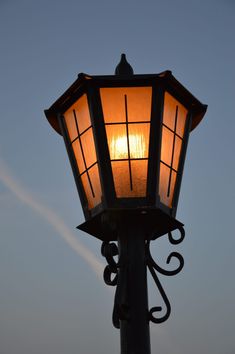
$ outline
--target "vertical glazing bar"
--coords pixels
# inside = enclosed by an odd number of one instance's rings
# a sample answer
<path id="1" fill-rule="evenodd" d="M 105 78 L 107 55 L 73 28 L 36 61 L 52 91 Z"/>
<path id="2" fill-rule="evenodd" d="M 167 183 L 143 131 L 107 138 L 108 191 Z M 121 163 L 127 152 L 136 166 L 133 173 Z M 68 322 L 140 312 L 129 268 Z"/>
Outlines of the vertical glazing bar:
<path id="1" fill-rule="evenodd" d="M 160 160 L 161 146 L 161 135 L 163 114 L 164 98 L 164 93 L 163 89 L 158 82 L 154 83 L 152 91 L 152 106 L 151 115 L 149 149 L 148 176 L 147 185 L 147 194 L 148 198 L 155 198 L 149 202 L 152 204 L 157 204 L 159 199 L 158 193 L 159 187 Z"/>
<path id="2" fill-rule="evenodd" d="M 174 129 L 173 144 L 172 149 L 171 164 L 169 180 L 168 185 L 168 189 L 167 196 L 168 198 L 170 194 L 171 184 L 172 174 L 172 170 L 174 158 L 175 145 L 176 135 L 177 122 L 178 114 L 178 106 L 176 106 L 175 120 L 174 125 Z"/>
<path id="3" fill-rule="evenodd" d="M 115 191 L 110 158 L 109 153 L 106 133 L 102 108 L 102 104 L 98 87 L 89 82 L 87 83 L 88 97 L 88 101 L 93 129 L 98 163 L 98 167 L 100 176 L 102 192 L 102 202 L 105 207 L 112 205 L 115 198 Z"/>
<path id="4" fill-rule="evenodd" d="M 130 152 L 130 144 L 129 135 L 128 118 L 128 113 L 127 100 L 127 96 L 126 94 L 124 95 L 125 101 L 125 112 L 126 124 L 127 140 L 128 156 L 129 173 L 130 179 L 130 189 L 133 190 L 132 173 L 131 169 Z"/>

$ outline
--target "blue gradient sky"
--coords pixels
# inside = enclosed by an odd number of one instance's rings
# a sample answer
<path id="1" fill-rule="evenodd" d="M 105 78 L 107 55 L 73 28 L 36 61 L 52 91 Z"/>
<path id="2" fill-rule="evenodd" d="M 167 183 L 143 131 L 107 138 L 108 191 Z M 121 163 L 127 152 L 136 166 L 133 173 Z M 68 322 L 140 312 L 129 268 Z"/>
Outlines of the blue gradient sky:
<path id="1" fill-rule="evenodd" d="M 235 62 L 235 2 L 231 0 L 152 0 L 86 1 L 24 0 L 18 1 L 0 0 L 0 86 L 1 90 L 0 101 L 0 290 L 0 354 L 90 354 L 119 353 L 119 333 L 111 324 L 113 294 L 101 280 L 102 259 L 99 242 L 74 228 L 84 220 L 62 139 L 50 127 L 43 112 L 75 79 L 79 72 L 94 74 L 112 74 L 122 52 L 125 52 L 136 73 L 156 73 L 168 69 L 199 99 L 209 106 L 205 119 L 191 135 L 189 145 L 177 216 L 185 225 L 187 239 L 177 248 L 185 257 L 185 267 L 181 274 L 173 278 L 161 279 L 172 304 L 172 315 L 165 324 L 151 326 L 152 353 L 170 354 L 235 354 L 234 328 L 235 312 L 234 252 L 235 244 L 234 210 L 235 198 L 234 187 L 235 173 L 234 154 L 235 106 L 234 102 Z M 153 245 L 153 256 L 163 261 L 170 251 L 167 242 L 160 240 Z M 150 305 L 157 305 L 156 291 L 150 282 Z"/>

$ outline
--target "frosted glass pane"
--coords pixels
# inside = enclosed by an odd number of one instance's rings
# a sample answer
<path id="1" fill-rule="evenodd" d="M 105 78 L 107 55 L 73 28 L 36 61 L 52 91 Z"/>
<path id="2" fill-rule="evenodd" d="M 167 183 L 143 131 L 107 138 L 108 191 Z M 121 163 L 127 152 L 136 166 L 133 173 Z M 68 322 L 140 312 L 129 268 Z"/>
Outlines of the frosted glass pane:
<path id="1" fill-rule="evenodd" d="M 110 155 L 111 160 L 118 159 L 127 159 L 128 157 L 128 146 L 127 142 L 126 125 L 124 124 L 118 124 L 116 125 L 106 125 L 106 130 L 109 149 Z"/>
<path id="2" fill-rule="evenodd" d="M 151 87 L 137 87 L 133 88 L 127 87 L 121 88 L 101 88 L 100 91 L 104 117 L 105 123 L 116 122 L 125 122 L 128 118 L 128 121 L 150 121 L 151 113 L 152 89 Z M 125 114 L 127 109 L 127 115 Z"/>
<path id="3" fill-rule="evenodd" d="M 173 144 L 174 134 L 168 129 L 163 126 L 162 131 L 162 135 L 161 160 L 170 166 L 171 165 L 172 153 Z"/>
<path id="4" fill-rule="evenodd" d="M 72 110 L 68 110 L 70 111 L 65 112 L 64 116 L 65 122 L 68 132 L 70 140 L 71 141 L 78 137 L 78 133 L 75 121 L 74 114 Z"/>
<path id="5" fill-rule="evenodd" d="M 150 87 L 139 87 L 135 88 L 128 88 L 127 93 L 127 99 L 128 117 L 128 121 L 132 122 L 141 121 L 150 121 L 151 115 L 151 110 L 152 92 L 152 88 Z"/>
<path id="6" fill-rule="evenodd" d="M 129 138 L 130 158 L 148 158 L 149 140 L 149 134 L 150 126 L 147 122 L 146 124 L 128 124 Z M 128 159 L 128 149 L 127 130 L 125 124 L 115 125 L 106 125 L 106 130 L 108 143 L 110 154 L 111 160 L 118 159 Z"/>
<path id="7" fill-rule="evenodd" d="M 151 124 L 148 123 L 144 124 L 128 124 L 129 136 L 130 156 L 132 158 L 148 158 L 149 142 L 149 137 L 150 125 Z"/>
<path id="8" fill-rule="evenodd" d="M 81 141 L 83 150 L 84 152 L 85 160 L 87 167 L 87 168 L 97 161 L 96 154 L 95 146 L 94 141 L 92 129 L 91 127 L 89 130 L 84 133 L 81 137 Z"/>
<path id="9" fill-rule="evenodd" d="M 89 209 L 92 208 L 93 204 L 92 201 L 93 203 L 93 197 L 89 181 L 87 174 L 88 173 L 84 173 L 81 177 L 81 179 L 85 193 L 85 194 L 87 198 L 88 203 L 88 207 Z"/>
<path id="10" fill-rule="evenodd" d="M 95 206 L 101 202 L 101 187 L 99 173 L 98 169 L 98 165 L 96 164 L 88 171 L 93 189 L 95 196 L 94 198 L 93 196 L 93 206 Z"/>
<path id="11" fill-rule="evenodd" d="M 76 161 L 77 161 L 77 164 L 79 171 L 80 174 L 84 172 L 85 168 L 85 166 L 82 154 L 79 140 L 78 139 L 74 141 L 72 145 Z"/>
<path id="12" fill-rule="evenodd" d="M 175 124 L 176 110 L 178 106 L 178 109 L 177 118 L 176 133 L 182 137 L 183 137 L 185 124 L 187 113 L 187 109 L 172 96 L 167 92 L 165 92 L 164 101 L 163 123 L 171 129 L 174 130 L 175 128 Z"/>
<path id="13" fill-rule="evenodd" d="M 74 111 L 76 116 L 78 125 L 79 131 L 80 134 L 91 125 L 90 116 L 86 94 L 84 94 L 66 111 L 64 115 L 67 127 L 71 140 L 72 140 L 78 135 L 77 133 L 77 129 L 75 124 L 74 115 L 73 111 Z"/>
<path id="14" fill-rule="evenodd" d="M 178 171 L 180 155 L 181 150 L 182 140 L 176 136 L 175 139 L 174 153 L 173 164 L 173 168 Z"/>
<path id="15" fill-rule="evenodd" d="M 89 109 L 88 108 L 87 96 L 84 94 L 75 104 L 75 110 L 78 123 L 79 131 L 80 134 L 91 125 Z"/>
<path id="16" fill-rule="evenodd" d="M 132 192 L 133 196 L 138 197 L 144 197 L 146 196 L 147 184 L 147 171 L 148 161 L 146 160 L 133 160 L 135 161 L 131 161 L 131 167 L 133 186 L 133 190 Z"/>
<path id="17" fill-rule="evenodd" d="M 117 197 L 127 197 L 131 196 L 130 182 L 130 178 L 128 161 L 114 161 L 116 162 L 112 162 L 112 169 L 115 188 L 115 189 Z"/>
<path id="18" fill-rule="evenodd" d="M 88 204 L 88 208 L 91 209 L 93 208 L 101 202 L 101 188 L 99 175 L 98 168 L 97 164 L 96 164 L 87 172 L 82 175 L 81 178 L 85 193 L 87 198 Z M 89 174 L 90 181 L 89 183 L 88 175 Z M 92 192 L 93 189 L 93 194 Z"/>
<path id="19" fill-rule="evenodd" d="M 176 133 L 183 138 L 184 134 L 185 124 L 188 112 L 184 106 L 180 105 L 178 107 L 178 115 L 177 122 Z"/>
<path id="20" fill-rule="evenodd" d="M 128 161 L 116 161 L 112 162 L 112 167 L 115 189 L 117 197 L 141 197 L 146 196 L 147 180 L 147 160 L 136 160 L 131 162 L 131 170 L 132 186 L 131 190 L 131 184 L 129 164 Z"/>
<path id="21" fill-rule="evenodd" d="M 170 178 L 170 168 L 169 168 L 162 163 L 160 163 L 160 174 L 159 187 L 159 191 L 160 199 L 162 203 L 169 207 L 172 207 L 172 202 L 174 193 L 176 178 L 177 175 L 172 169 L 171 174 L 171 181 Z M 169 180 L 170 182 L 170 190 L 169 187 Z M 169 195 L 168 196 L 168 191 L 170 191 Z"/>
<path id="22" fill-rule="evenodd" d="M 171 129 L 174 130 L 175 122 L 175 117 L 177 101 L 169 94 L 166 92 L 165 91 L 164 102 L 164 108 L 163 119 L 163 123 Z"/>
<path id="23" fill-rule="evenodd" d="M 125 107 L 125 102 L 124 93 L 123 89 L 119 88 L 101 88 L 100 90 L 104 119 L 105 123 L 116 122 L 125 122 L 126 120 Z"/>

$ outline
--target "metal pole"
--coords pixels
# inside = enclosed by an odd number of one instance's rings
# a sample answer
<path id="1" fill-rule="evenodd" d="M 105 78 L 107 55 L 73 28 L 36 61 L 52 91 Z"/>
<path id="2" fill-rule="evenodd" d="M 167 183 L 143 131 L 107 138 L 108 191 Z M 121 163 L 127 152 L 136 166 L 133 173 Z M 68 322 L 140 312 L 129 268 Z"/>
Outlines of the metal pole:
<path id="1" fill-rule="evenodd" d="M 143 228 L 137 221 L 133 219 L 123 223 L 123 224 L 120 228 L 118 238 L 120 268 L 119 269 L 119 279 L 121 292 L 119 308 L 122 308 L 127 315 L 120 319 L 121 353 L 122 354 L 150 354 L 150 336 L 149 331 L 148 308 L 147 279 L 147 270 L 145 256 L 145 236 Z"/>

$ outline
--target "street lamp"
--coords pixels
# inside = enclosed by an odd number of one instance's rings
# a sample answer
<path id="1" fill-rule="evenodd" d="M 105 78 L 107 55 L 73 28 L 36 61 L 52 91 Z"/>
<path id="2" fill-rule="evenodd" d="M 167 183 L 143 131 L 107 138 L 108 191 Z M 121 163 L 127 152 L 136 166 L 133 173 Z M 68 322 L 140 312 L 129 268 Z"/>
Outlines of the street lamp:
<path id="1" fill-rule="evenodd" d="M 167 263 L 174 257 L 180 262 L 178 268 L 172 271 L 161 268 L 152 258 L 150 252 L 150 241 L 167 234 L 171 244 L 179 244 L 184 238 L 183 224 L 175 219 L 189 134 L 199 123 L 205 114 L 207 106 L 202 104 L 167 71 L 159 74 L 136 75 L 123 53 L 114 75 L 108 76 L 92 76 L 81 73 L 72 85 L 45 113 L 52 127 L 63 136 L 72 168 L 86 221 L 78 228 L 103 241 L 102 252 L 108 263 L 104 273 L 104 280 L 108 285 L 117 286 L 114 304 L 113 321 L 115 327 L 120 328 L 121 336 L 121 353 L 150 354 L 149 321 L 159 323 L 166 320 L 170 313 L 170 304 L 159 280 L 156 272 L 167 275 L 174 275 L 183 268 L 183 258 L 179 253 L 173 252 L 168 256 Z M 151 273 L 166 306 L 165 313 L 160 306 L 148 310 L 147 283 L 147 267 Z M 177 229 L 181 232 L 180 238 L 174 239 L 171 232 Z M 118 254 L 118 262 L 113 258 Z"/>

